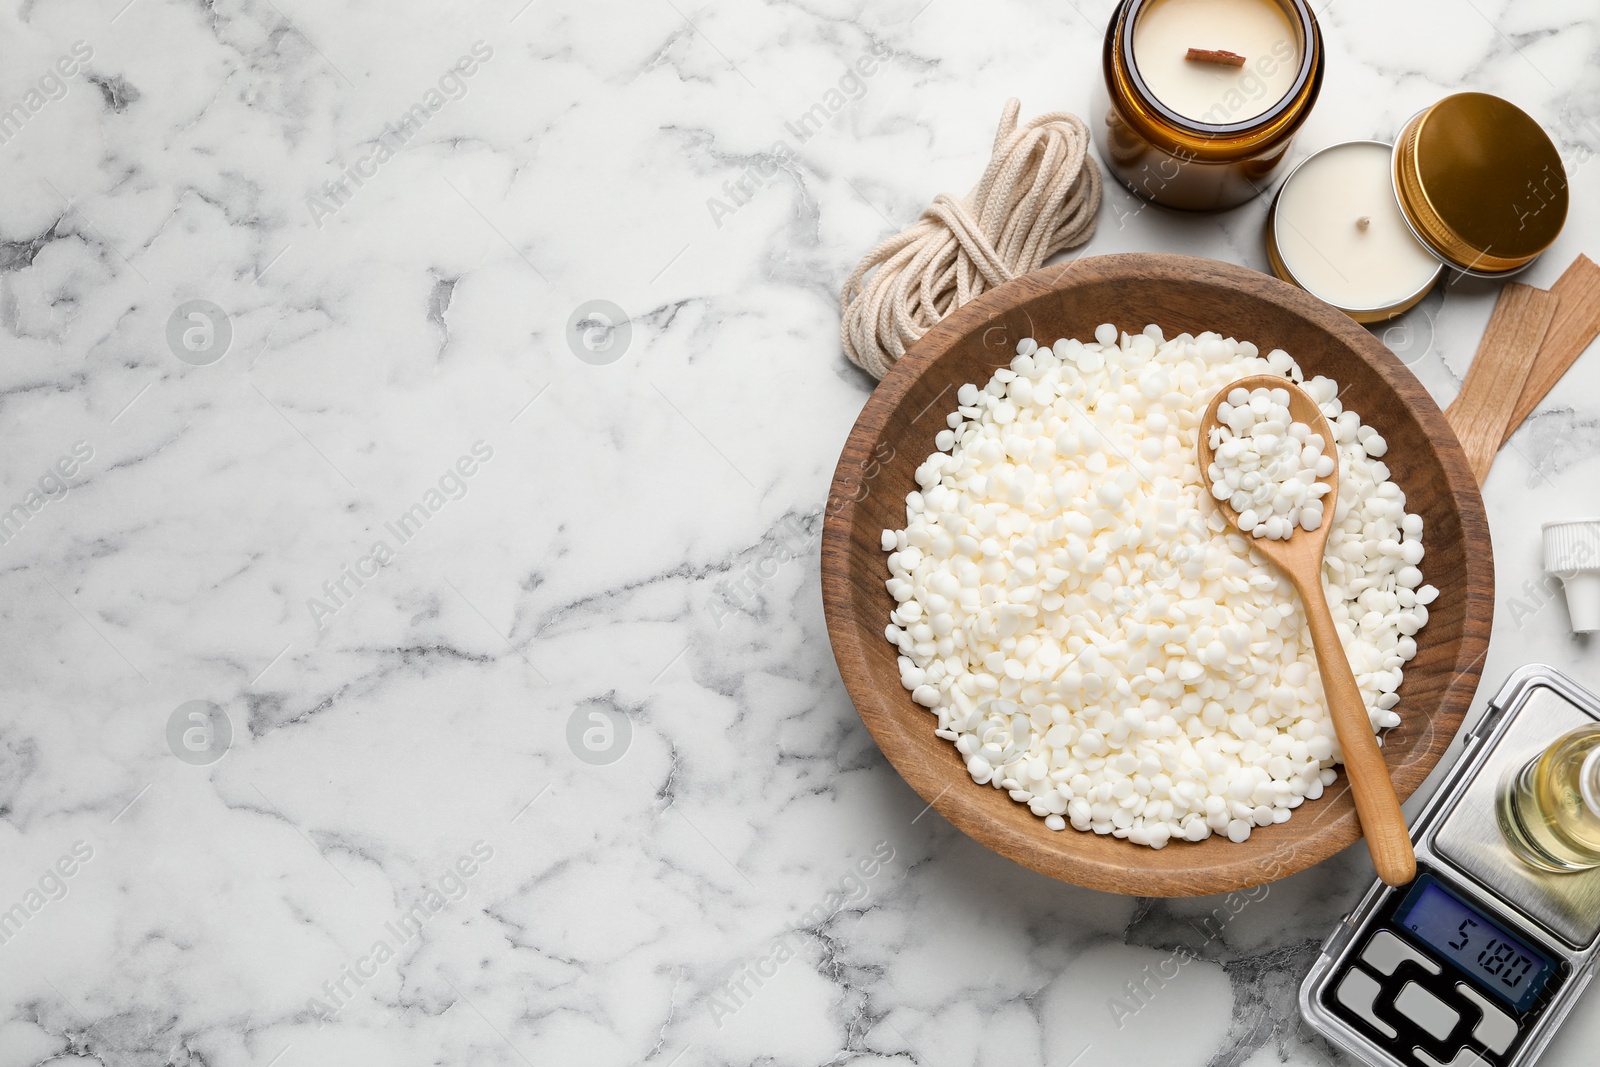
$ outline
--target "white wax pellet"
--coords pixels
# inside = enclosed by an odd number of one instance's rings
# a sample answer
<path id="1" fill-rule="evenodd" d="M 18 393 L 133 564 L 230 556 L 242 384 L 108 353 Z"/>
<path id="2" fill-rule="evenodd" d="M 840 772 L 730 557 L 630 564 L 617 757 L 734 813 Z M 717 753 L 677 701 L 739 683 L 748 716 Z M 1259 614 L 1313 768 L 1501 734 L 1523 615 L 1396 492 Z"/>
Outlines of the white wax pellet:
<path id="1" fill-rule="evenodd" d="M 1285 538 L 1323 525 L 1327 487 L 1316 470 L 1341 471 L 1342 491 L 1330 522 L 1324 579 L 1374 729 L 1399 723 L 1399 685 L 1438 590 L 1421 584 L 1423 526 L 1377 456 L 1387 447 L 1379 434 L 1338 403 L 1338 383 L 1315 377 L 1303 385 L 1334 426 L 1328 442 L 1291 417 L 1287 387 L 1250 393 L 1229 384 L 1264 369 L 1254 346 L 1209 334 L 1168 338 L 1158 327 L 1125 337 L 1107 323 L 1090 346 L 1065 338 L 1046 350 L 1027 338 L 988 382 L 963 385 L 906 502 L 906 528 L 881 532 L 894 608 L 883 636 L 897 650 L 897 676 L 939 736 L 954 744 L 975 784 L 1004 790 L 1053 830 L 1106 833 L 1143 847 L 1183 847 L 1217 833 L 1245 841 L 1254 828 L 1285 821 L 1304 799 L 1317 799 L 1333 779 L 1338 751 L 1293 587 L 1251 561 L 1244 539 L 1204 497 L 1228 503 L 1248 533 Z M 1218 391 L 1227 388 L 1209 470 L 1195 466 L 1199 417 Z M 1274 349 L 1264 367 L 1293 381 L 1303 378 L 1290 355 Z"/>
<path id="2" fill-rule="evenodd" d="M 1225 425 L 1213 430 L 1214 461 L 1207 473 L 1208 488 L 1215 499 L 1226 500 L 1238 516 L 1238 527 L 1256 537 L 1287 540 L 1297 530 L 1314 531 L 1321 527 L 1322 509 L 1306 514 L 1302 510 L 1308 501 L 1320 500 L 1331 488 L 1316 480 L 1332 474 L 1338 465 L 1333 456 L 1324 454 L 1325 441 L 1306 424 L 1293 421 L 1289 406 L 1290 395 L 1285 388 L 1246 390 L 1235 387 L 1217 410 Z"/>

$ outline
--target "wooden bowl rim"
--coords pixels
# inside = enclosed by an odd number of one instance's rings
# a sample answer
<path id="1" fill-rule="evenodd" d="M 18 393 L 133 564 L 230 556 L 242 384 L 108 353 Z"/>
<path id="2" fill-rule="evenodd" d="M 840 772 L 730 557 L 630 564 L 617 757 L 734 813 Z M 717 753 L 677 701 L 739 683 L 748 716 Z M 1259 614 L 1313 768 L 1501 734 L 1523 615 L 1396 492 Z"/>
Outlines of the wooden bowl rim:
<path id="1" fill-rule="evenodd" d="M 1436 450 L 1461 523 L 1465 573 L 1462 630 L 1450 679 L 1428 719 L 1426 735 L 1409 752 L 1403 766 L 1417 770 L 1415 779 L 1396 782 L 1402 802 L 1415 791 L 1448 748 L 1474 696 L 1488 645 L 1495 586 L 1487 522 L 1479 487 L 1454 432 L 1430 394 L 1389 349 L 1353 319 L 1288 283 L 1239 265 L 1211 259 L 1164 253 L 1124 253 L 1090 257 L 1042 268 L 992 289 L 948 315 L 909 349 L 871 393 L 848 437 L 831 481 L 822 537 L 821 576 L 826 628 L 848 694 L 880 749 L 917 795 L 969 837 L 1011 860 L 1053 878 L 1089 888 L 1126 895 L 1189 896 L 1228 892 L 1270 882 L 1308 868 L 1340 852 L 1361 837 L 1353 808 L 1278 849 L 1270 865 L 1258 854 L 1204 867 L 1135 866 L 1141 855 L 1132 844 L 1120 864 L 1059 848 L 1041 848 L 1038 836 L 997 822 L 983 812 L 962 778 L 931 773 L 902 717 L 871 684 L 863 636 L 854 620 L 857 594 L 850 580 L 850 535 L 859 502 L 849 490 L 849 456 L 867 454 L 913 386 L 945 353 L 990 322 L 1044 294 L 1085 283 L 1206 281 L 1242 290 L 1312 324 L 1355 351 L 1409 409 Z M 1475 551 L 1474 532 L 1481 531 L 1483 551 Z"/>

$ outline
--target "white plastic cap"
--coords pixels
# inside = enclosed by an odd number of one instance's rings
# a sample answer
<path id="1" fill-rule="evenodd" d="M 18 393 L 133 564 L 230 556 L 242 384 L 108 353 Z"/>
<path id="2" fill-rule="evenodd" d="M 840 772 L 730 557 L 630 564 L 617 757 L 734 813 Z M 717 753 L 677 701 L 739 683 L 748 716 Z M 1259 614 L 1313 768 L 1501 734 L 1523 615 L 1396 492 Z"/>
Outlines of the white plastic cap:
<path id="1" fill-rule="evenodd" d="M 1573 633 L 1600 632 L 1600 517 L 1557 521 L 1543 524 L 1544 569 L 1546 573 L 1559 579 L 1564 587 Z"/>

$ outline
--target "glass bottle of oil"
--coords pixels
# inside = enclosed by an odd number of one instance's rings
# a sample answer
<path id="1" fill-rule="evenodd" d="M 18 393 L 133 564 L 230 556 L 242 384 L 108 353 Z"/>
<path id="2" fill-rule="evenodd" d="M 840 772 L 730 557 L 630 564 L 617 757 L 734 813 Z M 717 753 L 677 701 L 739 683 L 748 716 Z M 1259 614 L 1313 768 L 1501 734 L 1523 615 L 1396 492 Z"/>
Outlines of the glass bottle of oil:
<path id="1" fill-rule="evenodd" d="M 1498 817 L 1503 835 L 1520 859 L 1538 868 L 1559 873 L 1600 867 L 1600 722 L 1566 733 L 1540 755 L 1507 777 L 1499 792 Z"/>

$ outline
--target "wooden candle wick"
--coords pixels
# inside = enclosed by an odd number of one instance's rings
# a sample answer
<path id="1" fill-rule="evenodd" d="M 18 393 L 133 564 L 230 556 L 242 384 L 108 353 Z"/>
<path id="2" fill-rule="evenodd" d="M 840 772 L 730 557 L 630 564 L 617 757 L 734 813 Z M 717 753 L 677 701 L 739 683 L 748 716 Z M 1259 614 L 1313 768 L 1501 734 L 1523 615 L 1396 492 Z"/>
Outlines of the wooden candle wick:
<path id="1" fill-rule="evenodd" d="M 1482 484 L 1497 451 L 1513 434 L 1593 340 L 1600 335 L 1600 267 L 1581 253 L 1548 292 L 1515 283 L 1506 284 L 1457 398 L 1445 412 Z"/>
<path id="2" fill-rule="evenodd" d="M 1460 391 L 1445 413 L 1481 486 L 1484 482 L 1527 379 L 1534 359 L 1545 338 L 1558 302 L 1556 295 L 1541 289 L 1516 283 L 1505 284 Z"/>
<path id="3" fill-rule="evenodd" d="M 1236 67 L 1242 67 L 1246 61 L 1244 56 L 1225 50 L 1214 50 L 1191 48 L 1186 51 L 1186 60 L 1196 61 Z"/>
<path id="4" fill-rule="evenodd" d="M 1503 436 L 1506 441 L 1533 411 L 1587 347 L 1600 333 L 1600 267 L 1586 256 L 1580 254 L 1549 290 L 1558 300 L 1555 314 L 1531 367 Z"/>

